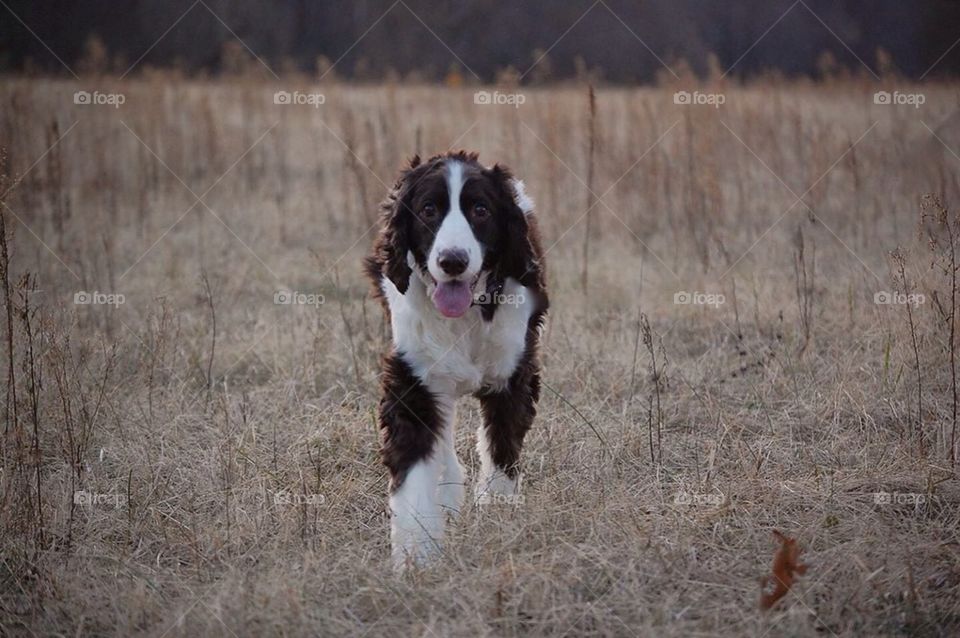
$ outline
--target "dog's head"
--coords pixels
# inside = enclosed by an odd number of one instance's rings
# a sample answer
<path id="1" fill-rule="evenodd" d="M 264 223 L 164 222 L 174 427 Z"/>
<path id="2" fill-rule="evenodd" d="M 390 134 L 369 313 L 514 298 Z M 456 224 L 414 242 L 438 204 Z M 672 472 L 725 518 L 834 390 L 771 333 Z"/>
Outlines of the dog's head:
<path id="1" fill-rule="evenodd" d="M 407 292 L 411 276 L 418 277 L 426 286 L 427 292 L 440 313 L 449 318 L 461 317 L 480 296 L 498 289 L 509 276 L 527 287 L 538 287 L 540 280 L 539 248 L 533 227 L 532 204 L 519 180 L 515 179 L 506 168 L 498 165 L 488 168 L 478 162 L 477 155 L 460 152 L 436 156 L 423 163 L 416 156 L 404 171 L 384 206 L 383 226 L 377 250 L 382 272 L 403 295 Z"/>

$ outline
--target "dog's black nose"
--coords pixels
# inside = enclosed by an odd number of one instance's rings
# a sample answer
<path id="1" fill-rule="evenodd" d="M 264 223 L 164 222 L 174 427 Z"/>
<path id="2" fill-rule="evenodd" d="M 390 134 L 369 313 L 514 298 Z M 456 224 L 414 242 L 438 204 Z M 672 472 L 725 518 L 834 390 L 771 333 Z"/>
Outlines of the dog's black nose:
<path id="1" fill-rule="evenodd" d="M 445 274 L 452 276 L 457 276 L 463 273 L 466 269 L 469 262 L 469 257 L 466 251 L 462 249 L 446 249 L 441 251 L 438 257 L 438 264 Z"/>

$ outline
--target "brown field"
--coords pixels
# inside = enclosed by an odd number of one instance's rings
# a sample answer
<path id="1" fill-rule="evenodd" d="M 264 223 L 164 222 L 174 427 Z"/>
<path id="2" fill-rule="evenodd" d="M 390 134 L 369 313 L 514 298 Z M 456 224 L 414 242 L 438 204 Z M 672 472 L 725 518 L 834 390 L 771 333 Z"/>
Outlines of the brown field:
<path id="1" fill-rule="evenodd" d="M 699 86 L 726 99 L 720 107 L 674 104 L 674 87 L 598 90 L 592 119 L 586 87 L 522 88 L 523 105 L 476 105 L 471 88 L 147 79 L 120 82 L 106 77 L 80 82 L 7 78 L 0 87 L 0 145 L 5 149 L 2 366 L 7 387 L 0 473 L 0 635 L 658 635 L 956 635 L 960 630 L 960 489 L 956 467 L 955 333 L 960 133 L 956 85 L 850 81 Z M 525 450 L 523 502 L 470 508 L 451 528 L 442 561 L 406 578 L 390 572 L 385 471 L 378 462 L 375 418 L 379 356 L 389 345 L 387 328 L 362 276 L 359 262 L 372 241 L 377 205 L 406 157 L 464 147 L 511 166 L 537 201 L 553 303 L 543 340 L 546 393 Z M 773 610 L 760 611 L 761 584 L 778 548 L 773 529 L 797 539 L 807 571 Z M 475 469 L 476 405 L 465 400 L 457 436 L 462 461 Z M 877 89 L 924 94 L 923 106 L 874 104 Z M 276 90 L 324 93 L 323 105 L 273 104 Z M 73 103 L 77 90 L 124 95 L 123 105 Z M 881 292 L 919 295 L 915 304 L 875 303 Z M 280 289 L 316 304 L 276 304 Z M 95 303 L 75 303 L 77 293 L 96 291 Z M 686 292 L 709 304 L 674 302 Z"/>

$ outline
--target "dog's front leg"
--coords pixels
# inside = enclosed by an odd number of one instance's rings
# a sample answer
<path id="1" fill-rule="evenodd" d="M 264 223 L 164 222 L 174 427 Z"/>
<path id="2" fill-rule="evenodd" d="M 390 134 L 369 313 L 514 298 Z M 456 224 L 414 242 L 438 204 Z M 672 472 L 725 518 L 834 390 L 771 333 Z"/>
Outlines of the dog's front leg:
<path id="1" fill-rule="evenodd" d="M 486 391 L 478 394 L 483 416 L 483 424 L 478 430 L 478 450 L 481 466 L 476 488 L 476 499 L 479 504 L 486 504 L 500 498 L 512 503 L 516 501 L 519 491 L 520 468 L 519 461 L 524 438 L 534 419 L 540 388 L 539 372 L 528 356 L 510 380 L 506 389 L 498 391 Z"/>
<path id="2" fill-rule="evenodd" d="M 444 513 L 439 503 L 438 496 L 443 460 L 438 449 L 444 425 L 444 416 L 436 398 L 413 373 L 411 366 L 403 359 L 402 353 L 392 353 L 384 363 L 379 421 L 382 434 L 381 456 L 390 473 L 390 494 L 392 558 L 396 569 L 402 570 L 409 565 L 423 564 L 439 552 L 444 530 Z"/>

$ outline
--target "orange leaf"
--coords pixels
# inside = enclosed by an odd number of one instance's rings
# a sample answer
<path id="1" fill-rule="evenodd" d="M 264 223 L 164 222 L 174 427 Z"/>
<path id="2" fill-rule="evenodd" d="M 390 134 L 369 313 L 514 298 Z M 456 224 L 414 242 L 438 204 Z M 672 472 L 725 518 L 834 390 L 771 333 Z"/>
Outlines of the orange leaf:
<path id="1" fill-rule="evenodd" d="M 767 610 L 771 608 L 782 598 L 786 595 L 796 580 L 796 575 L 802 575 L 806 572 L 807 566 L 798 562 L 799 556 L 802 550 L 798 545 L 796 540 L 788 537 L 774 529 L 773 534 L 781 545 L 774 558 L 772 569 L 772 577 L 765 577 L 763 581 L 764 586 L 773 581 L 773 590 L 763 594 L 760 603 L 761 609 Z"/>

